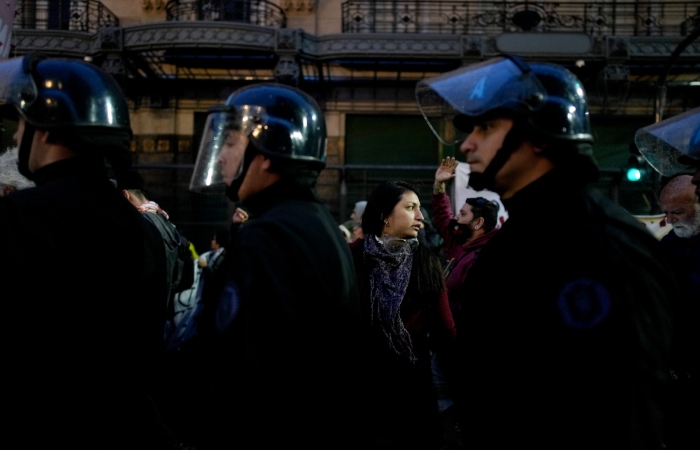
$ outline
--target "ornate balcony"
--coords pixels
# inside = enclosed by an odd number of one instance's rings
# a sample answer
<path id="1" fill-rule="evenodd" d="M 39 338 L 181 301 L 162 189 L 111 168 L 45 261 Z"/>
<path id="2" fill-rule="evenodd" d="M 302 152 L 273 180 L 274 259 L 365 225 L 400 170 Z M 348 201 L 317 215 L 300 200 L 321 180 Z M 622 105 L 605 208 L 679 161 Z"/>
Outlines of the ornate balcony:
<path id="1" fill-rule="evenodd" d="M 368 1 L 350 0 L 342 4 L 342 28 L 344 33 L 429 33 L 475 35 L 490 35 L 515 32 L 570 33 L 581 33 L 593 36 L 615 35 L 620 36 L 686 36 L 700 25 L 700 2 L 667 0 L 647 1 L 544 2 L 540 1 L 449 1 L 384 0 Z"/>
<path id="2" fill-rule="evenodd" d="M 286 16 L 284 12 L 279 6 L 264 0 L 169 0 L 166 5 L 166 20 L 171 21 L 216 21 L 245 23 L 255 25 L 282 28 L 286 28 Z"/>
<path id="3" fill-rule="evenodd" d="M 17 7 L 17 13 L 13 25 L 13 29 L 36 30 L 60 30 L 77 31 L 89 33 L 96 33 L 100 28 L 109 27 L 119 27 L 119 19 L 99 1 L 93 0 L 57 0 L 53 1 L 43 0 L 18 0 Z"/>

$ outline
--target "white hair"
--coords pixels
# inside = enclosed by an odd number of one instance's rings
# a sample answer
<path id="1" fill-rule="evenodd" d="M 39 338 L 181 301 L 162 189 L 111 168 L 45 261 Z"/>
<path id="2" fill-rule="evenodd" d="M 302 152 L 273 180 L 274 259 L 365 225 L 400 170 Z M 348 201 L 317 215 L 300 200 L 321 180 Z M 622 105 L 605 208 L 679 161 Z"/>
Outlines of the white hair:
<path id="1" fill-rule="evenodd" d="M 4 152 L 0 154 L 0 185 L 5 185 L 10 186 L 17 190 L 32 187 L 36 184 L 24 176 L 19 172 L 18 165 L 18 151 L 17 147 L 10 147 Z"/>

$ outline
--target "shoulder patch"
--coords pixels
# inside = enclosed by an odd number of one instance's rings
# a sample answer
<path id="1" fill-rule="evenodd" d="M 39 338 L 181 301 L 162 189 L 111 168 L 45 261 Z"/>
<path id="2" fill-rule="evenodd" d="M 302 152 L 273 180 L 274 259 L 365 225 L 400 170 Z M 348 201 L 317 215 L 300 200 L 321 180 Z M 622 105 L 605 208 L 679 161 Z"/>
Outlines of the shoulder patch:
<path id="1" fill-rule="evenodd" d="M 224 286 L 216 312 L 215 322 L 217 332 L 221 333 L 231 324 L 238 314 L 241 306 L 239 291 L 234 283 L 229 281 Z"/>
<path id="2" fill-rule="evenodd" d="M 564 323 L 569 327 L 576 329 L 588 329 L 593 327 L 600 323 L 609 314 L 612 304 L 612 298 L 607 288 L 599 282 L 591 279 L 582 278 L 571 281 L 563 287 L 559 295 L 558 302 L 558 308 Z"/>

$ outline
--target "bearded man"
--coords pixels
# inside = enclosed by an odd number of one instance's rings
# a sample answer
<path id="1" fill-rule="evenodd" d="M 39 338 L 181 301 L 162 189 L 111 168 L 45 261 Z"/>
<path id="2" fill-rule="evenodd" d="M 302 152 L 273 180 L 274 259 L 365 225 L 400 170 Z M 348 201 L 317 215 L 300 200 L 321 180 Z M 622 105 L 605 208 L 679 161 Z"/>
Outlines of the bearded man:
<path id="1" fill-rule="evenodd" d="M 688 274 L 686 285 L 687 292 L 674 298 L 676 327 L 672 347 L 672 352 L 670 397 L 664 433 L 664 445 L 668 450 L 699 448 L 700 442 L 697 431 L 697 424 L 700 418 L 697 410 L 698 398 L 697 374 L 700 363 L 698 347 L 699 340 L 697 322 L 700 294 L 700 248 L 699 244 L 700 218 L 698 199 L 700 195 L 700 108 L 696 108 L 639 129 L 635 134 L 635 143 L 646 160 L 657 172 L 670 179 L 662 189 L 660 203 L 667 220 L 674 228 L 660 243 L 671 253 L 671 262 L 677 265 L 675 269 L 679 274 Z"/>
<path id="2" fill-rule="evenodd" d="M 446 253 L 445 265 L 443 272 L 452 310 L 456 326 L 458 324 L 461 307 L 459 299 L 464 297 L 460 295 L 466 288 L 464 282 L 468 271 L 476 259 L 479 252 L 497 231 L 498 216 L 499 208 L 498 204 L 482 197 L 467 198 L 457 214 L 452 213 L 450 198 L 446 193 L 445 183 L 455 177 L 455 171 L 458 163 L 453 156 L 444 159 L 436 171 L 431 202 L 433 213 L 433 224 L 445 242 L 444 249 Z"/>
<path id="3" fill-rule="evenodd" d="M 666 217 L 666 221 L 674 228 L 661 239 L 661 244 L 670 251 L 672 258 L 678 265 L 681 272 L 689 272 L 691 288 L 694 298 L 700 298 L 700 203 L 696 194 L 696 187 L 692 181 L 694 176 L 685 174 L 677 176 L 669 180 L 662 189 L 660 195 L 660 204 L 662 211 Z"/>
<path id="4" fill-rule="evenodd" d="M 667 222 L 674 228 L 662 238 L 661 243 L 669 252 L 676 271 L 684 276 L 686 281 L 687 294 L 674 299 L 675 314 L 678 325 L 672 348 L 674 363 L 672 367 L 673 379 L 670 406 L 666 423 L 666 442 L 669 449 L 693 448 L 697 443 L 694 432 L 697 414 L 689 414 L 697 403 L 697 393 L 691 385 L 692 373 L 697 371 L 697 349 L 698 335 L 695 324 L 699 313 L 700 285 L 700 206 L 692 175 L 678 175 L 667 181 L 660 194 L 660 205 Z"/>
<path id="5" fill-rule="evenodd" d="M 695 186 L 692 182 L 692 175 L 679 175 L 668 182 L 661 191 L 660 196 L 660 203 L 667 222 L 673 227 L 672 234 L 675 236 L 664 240 L 667 242 L 673 241 L 677 238 L 682 239 L 689 239 L 700 235 L 700 204 L 697 196 L 695 192 Z"/>

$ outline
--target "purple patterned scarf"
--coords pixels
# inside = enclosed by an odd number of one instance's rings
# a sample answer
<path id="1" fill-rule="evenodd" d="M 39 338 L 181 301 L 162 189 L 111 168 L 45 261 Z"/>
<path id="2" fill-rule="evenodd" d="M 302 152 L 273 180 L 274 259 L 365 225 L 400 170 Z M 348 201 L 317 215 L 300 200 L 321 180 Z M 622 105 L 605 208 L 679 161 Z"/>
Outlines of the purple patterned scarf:
<path id="1" fill-rule="evenodd" d="M 410 336 L 403 323 L 400 316 L 400 307 L 406 292 L 409 283 L 413 259 L 412 251 L 401 251 L 389 253 L 379 239 L 374 236 L 368 236 L 364 241 L 364 252 L 366 260 L 376 262 L 369 275 L 370 283 L 371 319 L 373 325 L 377 320 L 387 340 L 388 346 L 398 354 L 407 356 L 414 364 L 416 360 L 413 350 Z M 414 250 L 415 246 L 407 245 L 409 250 Z"/>

